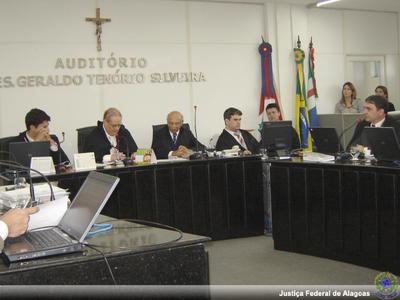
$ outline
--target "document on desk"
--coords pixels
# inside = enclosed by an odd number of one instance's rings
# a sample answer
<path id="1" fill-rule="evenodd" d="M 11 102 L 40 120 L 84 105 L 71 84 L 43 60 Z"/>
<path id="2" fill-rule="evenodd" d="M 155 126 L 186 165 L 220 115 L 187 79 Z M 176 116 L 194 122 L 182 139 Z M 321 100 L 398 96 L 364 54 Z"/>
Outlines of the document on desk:
<path id="1" fill-rule="evenodd" d="M 308 152 L 303 154 L 303 161 L 314 162 L 330 162 L 335 160 L 335 158 L 334 156 L 316 152 Z"/>
<path id="2" fill-rule="evenodd" d="M 68 207 L 69 199 L 66 195 L 64 197 L 39 205 L 39 210 L 37 213 L 30 215 L 29 223 L 28 226 L 28 230 L 37 229 L 35 228 L 50 226 L 57 226 L 65 213 Z"/>

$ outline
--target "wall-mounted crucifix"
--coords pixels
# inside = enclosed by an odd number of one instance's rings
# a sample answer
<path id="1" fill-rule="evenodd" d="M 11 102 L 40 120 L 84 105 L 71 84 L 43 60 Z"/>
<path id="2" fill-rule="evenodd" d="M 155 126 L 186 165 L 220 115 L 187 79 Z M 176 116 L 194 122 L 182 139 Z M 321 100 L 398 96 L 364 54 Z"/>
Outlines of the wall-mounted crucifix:
<path id="1" fill-rule="evenodd" d="M 95 23 L 96 27 L 97 45 L 97 50 L 100 51 L 102 50 L 101 43 L 102 24 L 107 22 L 111 22 L 111 19 L 109 18 L 101 18 L 100 15 L 100 8 L 96 8 L 96 16 L 95 18 L 91 17 L 87 17 L 86 20 L 86 21 Z"/>

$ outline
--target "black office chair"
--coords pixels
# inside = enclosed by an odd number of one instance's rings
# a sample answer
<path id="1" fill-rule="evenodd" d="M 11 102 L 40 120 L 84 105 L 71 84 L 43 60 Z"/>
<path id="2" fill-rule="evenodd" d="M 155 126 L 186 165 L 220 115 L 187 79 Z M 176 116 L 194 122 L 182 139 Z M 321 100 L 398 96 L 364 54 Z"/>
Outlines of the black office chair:
<path id="1" fill-rule="evenodd" d="M 77 130 L 78 146 L 78 153 L 82 153 L 83 151 L 83 149 L 86 138 L 97 126 L 87 126 L 89 127 L 85 127 L 76 129 Z"/>
<path id="2" fill-rule="evenodd" d="M 9 144 L 12 142 L 16 142 L 18 138 L 17 136 L 10 136 L 8 137 L 0 138 L 0 159 L 4 159 L 8 160 L 9 158 L 9 154 L 6 152 L 9 152 Z"/>
<path id="3" fill-rule="evenodd" d="M 159 130 L 165 126 L 167 125 L 165 124 L 161 124 L 157 125 L 152 125 L 153 129 L 153 133 Z M 183 122 L 182 127 L 188 130 L 190 130 L 190 127 L 188 123 L 184 123 Z"/>
<path id="4" fill-rule="evenodd" d="M 400 123 L 400 111 L 391 111 L 387 113 L 390 117 L 391 116 L 396 122 Z"/>

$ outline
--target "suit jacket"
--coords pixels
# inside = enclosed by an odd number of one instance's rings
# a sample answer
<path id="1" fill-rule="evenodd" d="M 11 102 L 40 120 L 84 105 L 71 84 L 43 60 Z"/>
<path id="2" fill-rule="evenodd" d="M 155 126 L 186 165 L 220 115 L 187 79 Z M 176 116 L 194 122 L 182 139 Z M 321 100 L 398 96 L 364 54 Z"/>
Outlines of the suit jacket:
<path id="1" fill-rule="evenodd" d="M 291 135 L 292 145 L 291 150 L 295 149 L 299 149 L 301 148 L 300 146 L 300 142 L 299 137 L 296 131 L 292 126 L 291 128 Z"/>
<path id="2" fill-rule="evenodd" d="M 52 151 L 50 148 L 50 155 L 52 158 L 55 165 L 57 165 L 63 162 L 70 162 L 69 158 L 67 156 L 61 147 L 58 139 L 56 135 L 50 135 L 51 139 L 52 139 L 56 142 L 58 147 L 58 151 Z M 19 133 L 15 140 L 17 142 L 29 142 L 26 136 L 26 131 Z"/>
<path id="3" fill-rule="evenodd" d="M 98 121 L 97 127 L 87 136 L 84 142 L 83 148 L 83 152 L 94 152 L 96 161 L 102 163 L 104 155 L 110 154 L 110 150 L 113 146 L 108 139 L 104 130 L 103 126 L 103 122 Z M 133 138 L 128 130 L 122 125 L 121 126 L 117 135 L 117 149 L 128 157 L 133 153 L 137 151 L 138 148 Z"/>
<path id="4" fill-rule="evenodd" d="M 170 134 L 169 129 L 167 125 L 166 125 L 161 128 L 153 132 L 152 148 L 156 155 L 157 159 L 164 159 L 168 158 L 169 151 L 174 151 L 178 149 L 178 147 L 182 145 L 191 150 L 196 151 L 196 146 L 200 150 L 204 150 L 205 146 L 197 141 L 195 137 L 191 131 L 183 127 L 180 128 L 179 133 L 177 137 L 176 143 L 174 144 Z"/>
<path id="5" fill-rule="evenodd" d="M 360 122 L 355 129 L 353 136 L 348 145 L 346 149 L 349 150 L 350 147 L 358 144 L 362 145 L 363 143 L 362 139 L 362 134 L 364 127 L 368 127 L 372 124 L 371 123 L 364 120 L 364 121 Z M 390 116 L 386 114 L 384 124 L 383 122 L 382 127 L 393 127 L 397 136 L 400 142 L 400 124 L 394 119 Z"/>
<path id="6" fill-rule="evenodd" d="M 233 146 L 238 145 L 242 151 L 246 150 L 245 148 L 241 146 L 239 142 L 227 131 L 224 129 L 220 135 L 217 141 L 216 146 L 216 150 L 219 151 L 225 150 L 227 149 L 231 149 Z M 247 150 L 251 151 L 252 154 L 256 154 L 259 153 L 260 144 L 259 143 L 248 131 L 240 129 L 242 136 L 247 147 Z"/>

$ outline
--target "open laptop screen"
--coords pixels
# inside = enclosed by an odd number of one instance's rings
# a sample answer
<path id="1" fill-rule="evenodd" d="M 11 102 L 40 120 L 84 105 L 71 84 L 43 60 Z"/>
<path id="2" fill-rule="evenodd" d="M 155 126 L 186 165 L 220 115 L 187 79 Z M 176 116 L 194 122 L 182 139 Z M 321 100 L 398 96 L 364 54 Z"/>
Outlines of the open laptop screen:
<path id="1" fill-rule="evenodd" d="M 48 141 L 37 141 L 33 142 L 12 142 L 9 144 L 10 160 L 14 161 L 15 160 L 22 165 L 26 167 L 30 167 L 31 159 L 33 157 L 38 157 L 49 156 L 50 150 L 50 145 Z"/>
<path id="2" fill-rule="evenodd" d="M 96 219 L 95 217 L 99 214 L 109 198 L 118 182 L 119 178 L 102 173 L 95 172 L 91 172 L 86 179 L 70 206 L 61 220 L 58 227 L 59 227 L 80 242 L 82 242 Z"/>
<path id="3" fill-rule="evenodd" d="M 291 128 L 292 122 L 290 121 L 272 121 L 268 122 L 264 122 L 262 132 L 262 147 L 266 148 L 281 149 L 292 149 L 292 134 L 291 136 L 292 126 Z"/>
<path id="4" fill-rule="evenodd" d="M 394 128 L 390 127 L 365 127 L 362 133 L 362 137 L 363 144 L 370 147 L 372 153 L 378 160 L 382 160 L 391 161 L 400 160 L 400 147 L 398 139 L 395 132 Z"/>
<path id="5" fill-rule="evenodd" d="M 343 151 L 343 148 L 339 140 L 338 135 L 335 128 L 331 128 L 313 127 L 315 128 L 310 128 L 310 131 L 316 147 L 318 152 L 328 154 L 334 154 L 338 152 Z"/>

